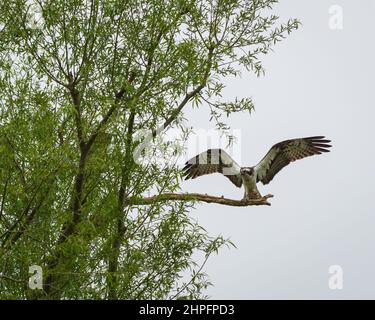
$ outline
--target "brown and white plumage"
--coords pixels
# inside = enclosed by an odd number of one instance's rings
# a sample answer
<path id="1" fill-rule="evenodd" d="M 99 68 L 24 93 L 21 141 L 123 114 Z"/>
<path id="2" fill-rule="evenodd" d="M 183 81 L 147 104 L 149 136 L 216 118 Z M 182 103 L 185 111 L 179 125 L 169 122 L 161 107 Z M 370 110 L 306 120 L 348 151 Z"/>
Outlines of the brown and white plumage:
<path id="1" fill-rule="evenodd" d="M 261 161 L 254 167 L 257 174 L 257 182 L 260 181 L 264 184 L 268 184 L 279 171 L 291 162 L 307 157 L 320 154 L 325 152 L 329 152 L 328 148 L 332 147 L 328 143 L 332 141 L 326 140 L 324 136 L 316 136 L 312 137 L 286 140 L 276 144 L 272 147 Z"/>
<path id="2" fill-rule="evenodd" d="M 185 166 L 183 169 L 185 173 L 185 179 L 194 179 L 200 176 L 217 172 L 221 173 L 225 176 L 234 184 L 238 187 L 242 187 L 242 180 L 240 172 L 241 167 L 222 149 L 208 149 L 207 151 L 203 152 L 186 162 Z"/>
<path id="3" fill-rule="evenodd" d="M 249 199 L 258 198 L 261 196 L 255 184 L 260 181 L 264 184 L 268 184 L 280 170 L 293 161 L 314 155 L 329 152 L 330 145 L 328 140 L 323 136 L 310 137 L 285 140 L 274 145 L 257 165 L 253 167 L 240 167 L 223 149 L 210 149 L 189 160 L 186 164 L 183 170 L 186 179 L 195 178 L 200 176 L 217 172 L 222 174 L 238 187 L 241 187 L 244 183 L 245 191 L 244 199 Z"/>

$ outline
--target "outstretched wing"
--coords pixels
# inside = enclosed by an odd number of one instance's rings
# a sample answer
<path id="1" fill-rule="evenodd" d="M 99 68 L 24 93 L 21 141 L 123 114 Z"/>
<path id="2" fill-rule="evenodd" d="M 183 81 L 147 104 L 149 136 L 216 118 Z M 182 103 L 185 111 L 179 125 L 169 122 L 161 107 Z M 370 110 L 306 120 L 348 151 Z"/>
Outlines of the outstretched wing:
<path id="1" fill-rule="evenodd" d="M 324 136 L 313 136 L 315 137 L 310 137 L 294 139 L 283 141 L 274 145 L 260 162 L 256 165 L 255 169 L 257 177 L 257 182 L 260 181 L 264 184 L 268 184 L 279 171 L 293 161 L 314 155 L 320 154 L 325 152 L 329 152 L 328 148 L 332 147 L 328 143 L 332 141 L 326 140 Z"/>
<path id="2" fill-rule="evenodd" d="M 225 176 L 234 184 L 238 187 L 241 187 L 242 183 L 242 180 L 240 172 L 240 167 L 224 150 L 220 149 L 208 149 L 207 151 L 203 152 L 186 162 L 185 167 L 183 168 L 185 180 L 189 179 L 193 179 L 200 176 L 217 172 L 221 173 Z"/>

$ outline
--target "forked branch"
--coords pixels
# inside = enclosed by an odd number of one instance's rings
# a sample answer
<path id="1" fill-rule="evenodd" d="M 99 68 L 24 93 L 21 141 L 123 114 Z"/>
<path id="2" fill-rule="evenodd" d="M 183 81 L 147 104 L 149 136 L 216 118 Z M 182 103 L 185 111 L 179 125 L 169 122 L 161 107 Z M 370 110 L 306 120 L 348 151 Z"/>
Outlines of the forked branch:
<path id="1" fill-rule="evenodd" d="M 205 194 L 193 193 L 184 193 L 180 194 L 176 193 L 163 193 L 165 194 L 156 195 L 148 197 L 130 197 L 125 200 L 127 205 L 148 205 L 153 204 L 157 202 L 174 201 L 197 201 L 209 203 L 214 203 L 223 205 L 234 206 L 246 206 L 271 205 L 267 200 L 274 195 L 268 194 L 259 199 L 245 200 L 237 200 L 221 197 L 213 196 Z"/>

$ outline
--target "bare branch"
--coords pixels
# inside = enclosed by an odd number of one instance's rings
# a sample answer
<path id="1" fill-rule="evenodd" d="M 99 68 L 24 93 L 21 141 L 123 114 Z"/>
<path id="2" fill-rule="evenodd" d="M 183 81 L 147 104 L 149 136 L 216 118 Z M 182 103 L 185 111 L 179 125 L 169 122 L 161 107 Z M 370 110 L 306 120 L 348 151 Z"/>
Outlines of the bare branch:
<path id="1" fill-rule="evenodd" d="M 245 200 L 237 200 L 221 197 L 213 196 L 205 194 L 193 193 L 184 193 L 180 194 L 176 193 L 166 193 L 164 194 L 156 195 L 148 197 L 131 197 L 126 199 L 126 203 L 129 205 L 148 205 L 153 204 L 157 202 L 174 201 L 197 201 L 209 203 L 214 203 L 223 205 L 234 206 L 246 206 L 271 205 L 267 200 L 274 195 L 268 194 L 259 199 Z"/>

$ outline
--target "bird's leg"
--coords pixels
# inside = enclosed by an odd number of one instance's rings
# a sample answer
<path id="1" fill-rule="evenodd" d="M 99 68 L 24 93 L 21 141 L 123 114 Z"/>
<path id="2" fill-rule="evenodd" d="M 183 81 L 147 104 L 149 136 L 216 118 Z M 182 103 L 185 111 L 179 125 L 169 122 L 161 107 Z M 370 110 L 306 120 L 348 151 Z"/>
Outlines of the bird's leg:
<path id="1" fill-rule="evenodd" d="M 258 199 L 261 199 L 262 197 L 262 196 L 256 186 L 250 189 L 249 187 L 249 189 L 245 187 L 245 191 L 243 201 Z"/>
<path id="2" fill-rule="evenodd" d="M 244 198 L 242 199 L 243 201 L 254 200 L 261 199 L 263 198 L 261 194 L 259 193 L 252 193 L 244 195 Z"/>

